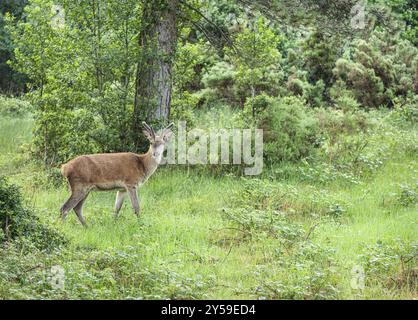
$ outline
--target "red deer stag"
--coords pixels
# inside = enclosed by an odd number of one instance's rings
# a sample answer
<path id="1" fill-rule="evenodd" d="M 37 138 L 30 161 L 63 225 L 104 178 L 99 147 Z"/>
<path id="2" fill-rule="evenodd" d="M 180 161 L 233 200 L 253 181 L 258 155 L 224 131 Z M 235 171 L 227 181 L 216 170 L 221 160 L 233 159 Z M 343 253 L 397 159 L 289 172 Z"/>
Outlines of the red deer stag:
<path id="1" fill-rule="evenodd" d="M 76 158 L 61 166 L 62 175 L 67 178 L 71 191 L 71 196 L 60 209 L 62 219 L 64 220 L 71 209 L 73 209 L 82 225 L 87 226 L 82 214 L 83 205 L 90 191 L 97 190 L 101 191 L 118 190 L 115 205 L 115 217 L 117 218 L 127 192 L 129 196 L 135 213 L 139 217 L 140 209 L 137 191 L 156 170 L 161 161 L 164 150 L 165 144 L 168 141 L 172 134 L 173 123 L 162 130 L 159 135 L 156 135 L 153 129 L 143 121 L 144 128 L 143 132 L 150 142 L 150 146 L 148 152 L 144 154 L 126 153 L 115 153 L 103 154 L 83 155 Z"/>

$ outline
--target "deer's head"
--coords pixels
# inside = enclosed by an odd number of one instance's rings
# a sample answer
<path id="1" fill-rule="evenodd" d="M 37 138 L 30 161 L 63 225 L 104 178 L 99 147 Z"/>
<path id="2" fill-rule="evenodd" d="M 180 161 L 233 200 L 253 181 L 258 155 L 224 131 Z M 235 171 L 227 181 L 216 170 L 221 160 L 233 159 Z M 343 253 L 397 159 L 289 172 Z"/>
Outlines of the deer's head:
<path id="1" fill-rule="evenodd" d="M 152 128 L 145 122 L 143 122 L 144 129 L 143 130 L 144 135 L 146 136 L 150 143 L 150 152 L 153 159 L 158 163 L 160 163 L 164 150 L 166 142 L 171 138 L 172 134 L 172 128 L 174 124 L 170 123 L 166 128 L 162 129 L 156 134 Z"/>

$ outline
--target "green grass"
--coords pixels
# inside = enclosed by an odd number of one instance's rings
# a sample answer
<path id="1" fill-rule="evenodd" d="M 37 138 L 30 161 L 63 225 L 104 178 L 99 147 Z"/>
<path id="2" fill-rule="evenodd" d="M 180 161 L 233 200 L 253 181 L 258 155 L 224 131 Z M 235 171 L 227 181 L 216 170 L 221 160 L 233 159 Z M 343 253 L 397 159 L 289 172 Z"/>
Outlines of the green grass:
<path id="1" fill-rule="evenodd" d="M 278 256 L 277 251 L 285 248 L 280 240 L 267 236 L 254 228 L 251 239 L 243 239 L 238 236 L 233 224 L 222 215 L 222 208 L 234 206 L 231 202 L 243 189 L 242 179 L 228 176 L 218 178 L 196 172 L 170 168 L 160 168 L 140 191 L 141 215 L 139 221 L 134 215 L 127 200 L 122 208 L 120 220 L 114 221 L 112 214 L 115 192 L 91 193 L 83 210 L 89 227 L 85 230 L 72 213 L 64 224 L 59 219 L 59 208 L 69 195 L 66 185 L 52 188 L 40 166 L 21 160 L 17 161 L 19 145 L 30 141 L 31 120 L 25 119 L 19 120 L 1 119 L 0 124 L 0 174 L 10 175 L 10 180 L 20 186 L 28 205 L 35 208 L 43 222 L 57 229 L 70 239 L 69 247 L 57 258 L 66 268 L 87 271 L 95 257 L 88 252 L 133 252 L 137 255 L 126 258 L 126 264 L 108 266 L 114 273 L 111 281 L 97 289 L 98 285 L 90 282 L 89 277 L 106 272 L 101 269 L 92 273 L 69 275 L 77 283 L 85 283 L 86 289 L 95 288 L 95 297 L 114 298 L 130 298 L 129 289 L 136 276 L 130 275 L 143 270 L 167 275 L 172 273 L 180 275 L 181 283 L 191 278 L 194 284 L 201 280 L 205 284 L 186 287 L 186 291 L 200 290 L 202 295 L 196 296 L 191 292 L 185 292 L 186 297 L 204 297 L 216 299 L 254 298 L 264 296 L 257 293 L 257 287 L 268 288 L 279 283 L 289 284 L 280 297 L 294 296 L 293 292 L 304 291 L 298 286 L 305 275 L 312 277 L 305 281 L 314 281 L 310 272 L 316 262 L 323 263 L 323 258 L 306 257 L 294 264 L 297 249 L 304 247 L 308 241 L 301 241 L 303 247 L 297 246 Z M 325 272 L 331 271 L 324 281 L 337 287 L 337 293 L 323 298 L 360 299 L 418 298 L 416 287 L 401 286 L 393 287 L 373 276 L 362 291 L 350 288 L 352 266 L 360 264 L 367 245 L 374 245 L 379 242 L 388 243 L 398 240 L 407 243 L 418 243 L 418 218 L 416 206 L 403 207 L 396 202 L 393 194 L 399 191 L 399 184 L 413 184 L 417 182 L 418 161 L 410 156 L 399 154 L 386 163 L 370 178 L 357 185 L 341 185 L 337 183 L 318 185 L 300 182 L 294 179 L 269 182 L 294 188 L 298 203 L 310 202 L 309 190 L 314 190 L 340 200 L 345 210 L 341 218 L 321 217 L 294 214 L 288 217 L 289 223 L 296 223 L 301 226 L 309 240 L 314 244 L 335 250 L 335 264 L 323 267 Z M 53 292 L 49 297 L 67 298 L 84 297 L 72 283 L 71 294 Z M 153 282 L 147 288 L 151 298 L 166 288 L 163 279 L 160 287 Z M 177 283 L 173 297 L 179 298 Z M 113 288 L 109 294 L 103 287 Z M 313 224 L 317 225 L 307 236 Z M 289 206 L 296 205 L 290 199 Z M 306 298 L 322 298 L 318 295 Z M 393 274 L 382 274 L 388 278 Z M 296 267 L 290 270 L 289 264 Z"/>

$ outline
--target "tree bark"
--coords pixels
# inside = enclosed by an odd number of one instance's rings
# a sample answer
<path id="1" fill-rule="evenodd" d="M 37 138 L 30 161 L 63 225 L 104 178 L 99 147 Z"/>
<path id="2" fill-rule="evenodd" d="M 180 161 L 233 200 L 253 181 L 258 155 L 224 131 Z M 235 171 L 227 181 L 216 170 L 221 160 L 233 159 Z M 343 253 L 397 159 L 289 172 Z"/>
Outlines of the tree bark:
<path id="1" fill-rule="evenodd" d="M 176 16 L 178 5 L 178 0 L 149 0 L 144 2 L 143 7 L 142 27 L 140 32 L 139 43 L 141 52 L 138 63 L 136 75 L 136 87 L 134 105 L 133 130 L 135 145 L 138 146 L 141 129 L 141 121 L 145 120 L 153 123 L 160 122 L 164 122 L 168 119 L 170 112 L 172 85 L 172 69 L 173 61 L 177 40 L 177 21 Z"/>

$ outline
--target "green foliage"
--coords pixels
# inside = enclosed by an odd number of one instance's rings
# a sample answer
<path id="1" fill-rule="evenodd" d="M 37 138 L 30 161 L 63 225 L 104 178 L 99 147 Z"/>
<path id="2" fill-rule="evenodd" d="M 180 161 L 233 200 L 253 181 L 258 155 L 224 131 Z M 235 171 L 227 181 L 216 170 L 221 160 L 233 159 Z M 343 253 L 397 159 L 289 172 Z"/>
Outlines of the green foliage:
<path id="1" fill-rule="evenodd" d="M 3 96 L 0 96 L 0 115 L 6 117 L 19 117 L 17 118 L 23 117 L 32 112 L 33 112 L 33 108 L 31 104 L 28 102 L 21 99 L 15 98 L 7 98 Z"/>
<path id="2" fill-rule="evenodd" d="M 335 39 L 328 37 L 319 31 L 317 30 L 310 35 L 303 44 L 302 48 L 304 65 L 308 73 L 308 77 L 311 83 L 315 83 L 320 80 L 328 87 L 331 82 L 333 76 L 332 72 L 337 56 L 338 47 Z"/>
<path id="3" fill-rule="evenodd" d="M 174 67 L 173 96 L 170 115 L 173 120 L 181 120 L 186 121 L 190 125 L 194 125 L 195 118 L 193 113 L 200 103 L 205 103 L 210 104 L 217 99 L 211 95 L 216 89 L 217 83 L 211 83 L 215 90 L 200 93 L 195 91 L 200 90 L 202 78 L 203 75 L 208 82 L 211 77 L 212 81 L 217 77 L 213 74 L 205 73 L 206 70 L 212 66 L 213 54 L 205 54 L 205 52 L 212 49 L 201 41 L 195 43 L 191 43 L 187 42 L 178 44 L 176 60 Z M 187 29 L 183 32 L 187 34 L 191 31 Z"/>
<path id="4" fill-rule="evenodd" d="M 223 208 L 223 216 L 231 225 L 230 229 L 234 231 L 234 242 L 243 245 L 243 242 L 250 241 L 259 242 L 266 238 L 273 239 L 274 256 L 269 259 L 263 264 L 258 266 L 254 273 L 257 280 L 257 285 L 251 292 L 257 299 L 325 299 L 336 298 L 339 292 L 338 287 L 340 280 L 336 272 L 336 260 L 334 250 L 327 247 L 312 243 L 309 238 L 315 228 L 314 224 L 307 232 L 303 226 L 292 219 L 292 213 L 299 211 L 306 210 L 312 214 L 318 207 L 325 206 L 323 199 L 316 194 L 312 195 L 312 203 L 303 198 L 296 189 L 257 179 L 242 179 L 243 189 L 232 197 L 232 208 Z M 337 211 L 334 206 L 330 214 L 336 215 Z M 338 207 L 338 214 L 342 213 L 341 207 Z"/>
<path id="5" fill-rule="evenodd" d="M 1 1 L 0 7 L 0 88 L 7 94 L 24 92 L 22 74 L 29 80 L 25 99 L 0 97 L 0 174 L 6 174 L 14 184 L 0 180 L 0 299 L 334 299 L 409 299 L 417 297 L 416 224 L 418 146 L 416 142 L 418 76 L 414 3 L 409 0 L 386 1 L 393 13 L 378 0 L 368 2 L 365 31 L 356 30 L 355 37 L 341 37 L 337 34 L 355 2 L 334 1 L 332 6 L 318 6 L 318 1 L 269 2 L 256 1 L 248 8 L 237 1 L 179 1 L 177 8 L 177 51 L 169 56 L 158 55 L 154 47 L 155 34 L 148 27 L 159 19 L 158 1 L 114 0 L 77 1 L 67 0 Z M 65 223 L 57 223 L 59 206 L 69 195 L 57 165 L 78 155 L 98 152 L 141 151 L 147 146 L 135 129 L 152 100 L 136 94 L 153 81 L 151 67 L 173 61 L 172 83 L 170 120 L 186 120 L 189 129 L 199 128 L 207 132 L 224 128 L 264 128 L 265 163 L 260 177 L 242 179 L 242 166 L 213 165 L 160 168 L 141 190 L 143 216 L 137 221 L 126 203 L 117 224 L 109 213 L 114 201 L 114 193 L 91 194 L 84 213 L 90 228 L 82 229 L 72 212 Z M 358 264 L 366 269 L 365 288 L 357 290 L 350 286 L 352 264 Z M 65 286 L 59 289 L 51 285 L 51 268 L 61 266 L 65 272 Z M 64 21 L 59 19 L 54 5 L 62 5 Z M 27 209 L 24 198 L 37 209 Z M 45 167 L 31 159 L 43 159 Z"/>
<path id="6" fill-rule="evenodd" d="M 392 122 L 397 126 L 401 127 L 405 127 L 416 126 L 418 123 L 418 95 L 414 95 L 414 97 L 408 99 L 402 104 L 399 100 L 395 101 L 394 112 L 390 113 L 389 117 Z"/>
<path id="7" fill-rule="evenodd" d="M 356 99 L 349 94 L 345 94 L 337 97 L 335 102 L 335 106 L 340 109 L 347 113 L 350 112 L 357 111 L 355 110 L 359 109 L 360 105 Z"/>
<path id="8" fill-rule="evenodd" d="M 99 134 L 97 121 L 93 115 L 86 110 L 81 110 L 72 111 L 48 112 L 37 113 L 35 116 L 36 122 L 34 144 L 37 158 L 43 159 L 45 163 L 53 166 L 65 162 L 78 155 L 96 153 L 101 150 L 97 142 L 98 138 L 94 139 L 93 133 Z M 108 134 L 99 138 L 105 138 L 109 136 L 109 132 Z"/>
<path id="9" fill-rule="evenodd" d="M 71 242 L 66 246 L 45 251 L 35 247 L 30 237 L 18 237 L 2 246 L 0 252 L 0 298 L 11 299 L 215 299 L 223 298 L 258 299 L 409 299 L 416 296 L 416 231 L 416 209 L 414 205 L 402 205 L 398 201 L 404 186 L 408 194 L 415 188 L 417 164 L 416 153 L 411 153 L 416 134 L 413 126 L 397 127 L 391 116 L 397 110 L 360 113 L 367 118 L 370 142 L 360 155 L 373 154 L 374 150 L 381 148 L 385 155 L 384 165 L 377 168 L 370 177 L 354 177 L 358 183 L 348 185 L 342 176 L 346 171 L 322 158 L 311 164 L 307 162 L 288 163 L 263 170 L 263 178 L 236 178 L 223 172 L 215 178 L 203 171 L 160 168 L 141 190 L 143 214 L 139 222 L 126 203 L 119 221 L 115 223 L 110 211 L 114 201 L 114 193 L 92 193 L 84 212 L 90 224 L 88 229 L 81 228 L 73 212 L 64 224 L 56 221 L 59 206 L 68 196 L 67 186 L 54 182 L 59 172 L 46 170 L 28 160 L 16 162 L 19 157 L 18 144 L 30 141 L 31 122 L 26 119 L 6 119 L 11 126 L 4 126 L 5 119 L 0 119 L 0 138 L 12 134 L 23 136 L 20 140 L 0 139 L 0 172 L 9 172 L 10 180 L 22 186 L 23 197 L 37 206 L 37 214 L 44 225 L 56 228 Z M 226 107 L 212 118 L 209 110 L 201 120 L 209 128 L 219 125 L 235 127 L 243 123 L 239 112 Z M 352 264 L 365 268 L 365 289 L 355 290 L 350 286 Z M 51 268 L 59 265 L 66 272 L 64 289 L 51 286 Z M 339 129 L 355 136 L 363 131 L 345 124 Z M 354 115 L 339 110 L 334 116 L 341 120 Z M 406 249 L 398 249 L 392 240 L 400 238 Z M 375 248 L 377 239 L 382 239 L 384 249 Z M 308 179 L 309 170 L 321 172 Z M 306 176 L 300 171 L 300 166 L 305 170 Z"/>
<path id="10" fill-rule="evenodd" d="M 383 106 L 409 106 L 405 110 L 413 110 L 417 86 L 416 49 L 405 34 L 388 34 L 393 31 L 403 29 L 369 21 L 376 28 L 362 40 L 342 39 L 337 35 L 328 38 L 325 28 L 289 28 L 285 30 L 262 14 L 255 18 L 244 12 L 239 4 L 221 2 L 215 3 L 183 5 L 180 9 L 190 20 L 180 19 L 176 55 L 174 60 L 171 118 L 185 120 L 194 126 L 200 109 L 234 107 L 243 109 L 242 116 L 251 124 L 254 119 L 261 123 L 270 113 L 276 115 L 267 131 L 274 133 L 267 146 L 270 164 L 281 161 L 293 161 L 310 156 L 318 143 L 313 122 L 296 107 L 290 123 L 293 128 L 283 134 L 284 142 L 273 142 L 274 137 L 279 137 L 283 124 L 280 119 L 286 112 L 277 111 L 273 100 L 295 95 L 308 106 L 317 108 L 334 107 L 348 113 L 360 108 L 373 108 Z M 143 115 L 144 105 L 134 112 L 135 96 L 139 84 L 136 66 L 141 57 L 156 58 L 138 45 L 137 36 L 141 35 L 143 6 L 135 0 L 116 1 L 78 2 L 62 0 L 55 3 L 63 6 L 65 20 L 58 24 L 53 1 L 31 0 L 24 10 L 25 19 L 20 19 L 21 13 L 11 10 L 5 20 L 7 33 L 15 54 L 10 64 L 16 71 L 25 74 L 30 80 L 28 97 L 36 110 L 35 155 L 46 163 L 54 165 L 82 152 L 143 151 L 147 146 L 145 140 L 138 136 L 136 124 Z M 399 17 L 390 14 L 391 21 L 403 20 L 410 26 L 415 25 L 405 10 L 411 7 L 408 1 L 389 4 L 398 13 L 408 15 Z M 192 8 L 205 10 L 208 16 L 217 21 L 218 30 Z M 53 119 L 60 120 L 57 130 L 51 128 Z M 79 117 L 83 114 L 88 118 L 83 124 Z M 226 32 L 229 32 L 231 43 L 227 44 Z"/>
<path id="11" fill-rule="evenodd" d="M 394 97 L 401 97 L 406 98 L 416 91 L 414 85 L 416 69 L 418 61 L 416 57 L 418 52 L 416 48 L 407 41 L 400 40 L 398 36 L 391 37 L 389 42 L 387 32 L 381 31 L 382 32 L 375 31 L 368 41 L 360 40 L 354 43 L 350 58 L 341 58 L 336 61 L 336 65 L 333 72 L 337 79 L 336 83 L 339 87 L 343 86 L 352 91 L 358 101 L 366 107 L 392 106 Z"/>
<path id="12" fill-rule="evenodd" d="M 253 98 L 248 98 L 244 106 L 244 116 L 247 118 L 255 117 L 256 118 L 260 117 L 260 115 L 270 109 L 271 107 L 275 102 L 273 97 L 271 97 L 264 93 L 258 95 Z"/>
<path id="13" fill-rule="evenodd" d="M 78 250 L 73 252 L 68 250 L 57 250 L 47 255 L 28 242 L 20 242 L 19 244 L 13 243 L 0 251 L 0 296 L 18 299 L 26 298 L 41 299 L 116 299 L 122 295 L 127 299 L 202 299 L 206 297 L 206 293 L 213 284 L 213 279 L 204 279 L 198 275 L 194 277 L 186 277 L 163 266 L 152 268 L 142 265 L 141 260 L 142 253 L 134 251 L 130 246 L 117 250 Z M 63 288 L 52 287 L 51 283 L 54 276 L 52 267 L 60 267 L 63 271 Z M 22 245 L 24 252 L 22 256 Z"/>
<path id="14" fill-rule="evenodd" d="M 209 136 L 211 132 L 216 133 L 221 133 L 225 129 L 231 129 L 248 128 L 248 124 L 239 111 L 233 110 L 228 106 L 217 105 L 217 108 L 212 108 L 206 111 L 196 112 L 191 123 L 194 124 L 195 128 L 204 132 Z M 204 164 L 200 166 L 197 166 L 199 172 L 209 172 L 216 176 L 222 176 L 225 174 L 229 174 L 242 175 L 244 166 L 241 166 L 229 164 L 214 164 L 212 165 Z M 232 135 L 229 138 L 229 159 L 233 159 L 233 154 Z M 188 143 L 192 144 L 194 140 L 188 139 Z M 188 129 L 193 129 L 187 122 Z M 250 127 L 254 130 L 254 128 L 250 123 Z"/>
<path id="15" fill-rule="evenodd" d="M 321 79 L 312 84 L 308 80 L 308 72 L 299 70 L 292 67 L 291 70 L 291 74 L 288 78 L 286 86 L 289 93 L 302 99 L 306 101 L 307 104 L 313 107 L 319 107 L 324 105 L 325 85 L 324 81 Z"/>
<path id="16" fill-rule="evenodd" d="M 15 0 L 13 1 L 2 1 L 0 4 L 0 73 L 2 76 L 0 79 L 0 92 L 7 94 L 21 94 L 25 89 L 26 77 L 22 74 L 13 69 L 8 65 L 8 61 L 13 57 L 14 45 L 9 31 L 5 27 L 8 14 L 21 20 L 22 16 L 23 10 L 27 3 L 27 0 Z"/>
<path id="17" fill-rule="evenodd" d="M 202 81 L 205 88 L 200 94 L 202 99 L 204 99 L 206 106 L 218 106 L 223 103 L 230 103 L 235 101 L 236 97 L 234 93 L 233 87 L 235 80 L 236 72 L 233 66 L 225 61 L 221 61 L 213 65 L 207 72 L 203 74 Z"/>
<path id="18" fill-rule="evenodd" d="M 271 265 L 259 267 L 255 274 L 261 279 L 259 285 L 255 288 L 254 293 L 258 299 L 336 299 L 339 295 L 339 285 L 341 280 L 339 276 L 336 272 L 336 265 L 335 252 L 333 249 L 313 244 L 308 242 L 301 244 L 294 249 L 293 255 L 289 256 L 279 252 L 277 256 L 278 261 Z M 288 270 L 285 272 L 276 272 L 279 270 Z"/>
<path id="19" fill-rule="evenodd" d="M 400 187 L 400 191 L 397 197 L 397 202 L 401 205 L 406 207 L 411 206 L 417 206 L 418 204 L 418 183 L 413 187 L 406 185 L 401 185 Z"/>
<path id="20" fill-rule="evenodd" d="M 283 77 L 283 73 L 280 69 L 281 59 L 281 55 L 278 49 L 281 39 L 272 29 L 267 27 L 267 21 L 262 17 L 250 22 L 250 26 L 244 27 L 242 31 L 238 33 L 234 41 L 234 44 L 238 52 L 230 49 L 225 52 L 237 71 L 236 78 L 237 94 L 244 97 L 251 94 L 251 97 L 263 92 L 270 94 L 276 91 Z"/>
<path id="21" fill-rule="evenodd" d="M 241 182 L 243 186 L 239 193 L 233 195 L 233 200 L 232 204 L 236 207 L 242 207 L 246 210 L 252 208 L 259 212 L 263 211 L 276 213 L 283 218 L 290 216 L 301 216 L 318 218 L 329 216 L 333 218 L 340 218 L 348 206 L 343 199 L 338 198 L 334 194 L 321 190 L 317 190 L 307 187 L 302 190 L 298 190 L 295 186 L 273 183 L 272 180 L 250 179 L 246 179 L 242 178 Z M 265 217 L 269 217 L 268 213 Z"/>
<path id="22" fill-rule="evenodd" d="M 264 129 L 264 152 L 266 160 L 269 163 L 284 161 L 293 161 L 302 159 L 311 155 L 314 153 L 317 142 L 318 125 L 310 110 L 309 111 L 302 100 L 294 97 L 287 97 L 274 101 L 270 108 L 261 115 L 259 121 L 259 127 Z"/>
<path id="23" fill-rule="evenodd" d="M 133 247 L 127 247 L 119 250 L 91 251 L 87 250 L 79 253 L 69 253 L 67 259 L 70 263 L 65 263 L 66 275 L 66 290 L 61 295 L 68 295 L 74 298 L 84 299 L 117 298 L 120 293 L 130 299 L 201 299 L 205 297 L 204 293 L 212 284 L 198 276 L 194 278 L 186 277 L 162 266 L 155 268 L 149 268 L 141 263 L 141 257 L 143 253 L 135 251 Z"/>
<path id="24" fill-rule="evenodd" d="M 418 45 L 418 13 L 416 9 L 416 3 L 412 0 L 371 0 L 370 3 L 387 6 L 392 10 L 394 16 L 403 23 L 401 36 L 406 39 L 407 39 L 416 46 Z"/>
<path id="25" fill-rule="evenodd" d="M 379 241 L 372 245 L 365 245 L 361 256 L 361 260 L 365 266 L 366 280 L 367 284 L 371 285 L 377 282 L 388 288 L 403 288 L 411 291 L 416 294 L 418 286 L 417 263 L 418 251 L 418 247 L 417 243 L 397 240 L 383 242 Z"/>
<path id="26" fill-rule="evenodd" d="M 72 1 L 61 1 L 65 14 L 65 23 L 56 24 L 52 1 L 44 1 L 32 0 L 25 9 L 26 20 L 13 21 L 12 17 L 8 17 L 8 27 L 15 45 L 15 58 L 12 63 L 13 67 L 30 78 L 32 91 L 29 96 L 36 110 L 35 154 L 47 164 L 55 165 L 75 155 L 86 152 L 132 150 L 134 138 L 131 133 L 133 105 L 134 76 L 135 72 L 134 64 L 137 52 L 132 44 L 138 27 L 138 5 L 131 1 L 121 3 L 100 1 L 100 6 Z"/>
<path id="27" fill-rule="evenodd" d="M 41 224 L 38 217 L 29 209 L 24 206 L 19 189 L 14 185 L 9 183 L 5 177 L 0 177 L 0 227 L 2 234 L 0 241 L 10 241 L 21 237 L 25 237 L 37 247 L 42 249 L 46 249 L 50 250 L 66 242 L 65 239 L 57 232 Z"/>
<path id="28" fill-rule="evenodd" d="M 367 133 L 374 124 L 365 112 L 358 110 L 349 111 L 345 112 L 341 110 L 329 109 L 318 109 L 315 115 L 317 119 L 321 134 L 321 150 L 323 154 L 333 165 L 337 165 L 345 167 L 352 165 L 357 167 L 363 158 L 365 149 L 370 142 L 370 138 Z M 381 162 L 381 158 L 377 157 L 377 162 Z M 349 103 L 352 101 L 348 99 Z M 354 107 L 352 105 L 348 107 Z"/>
<path id="29" fill-rule="evenodd" d="M 264 210 L 260 210 L 249 208 L 230 208 L 222 210 L 224 215 L 239 231 L 242 239 L 251 239 L 268 236 L 275 238 L 280 239 L 283 244 L 292 243 L 299 240 L 303 234 L 303 229 L 296 224 L 291 223 L 286 219 L 284 214 L 278 211 Z"/>

